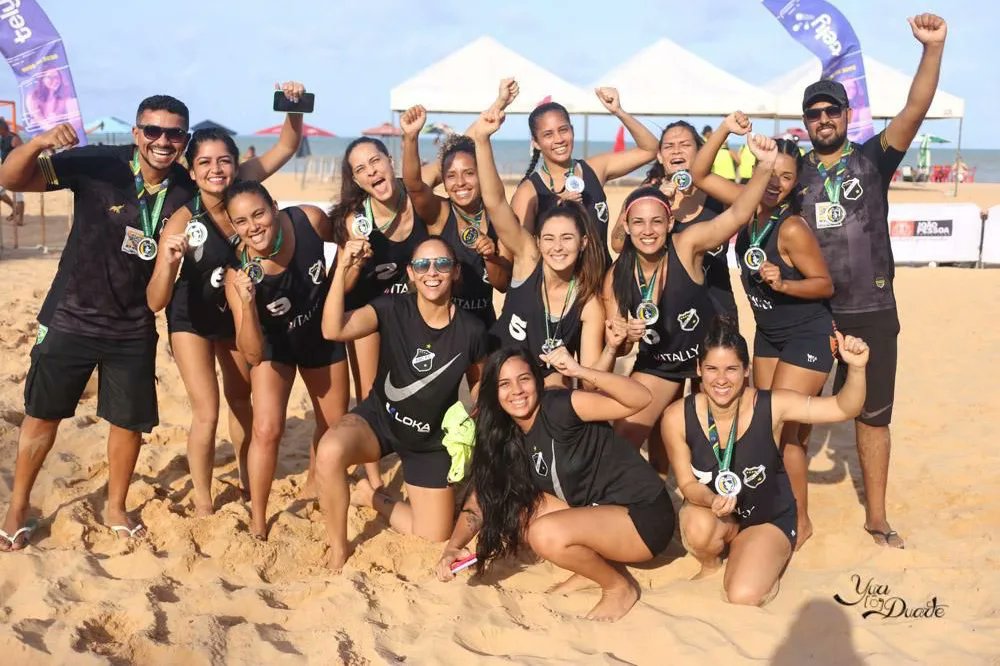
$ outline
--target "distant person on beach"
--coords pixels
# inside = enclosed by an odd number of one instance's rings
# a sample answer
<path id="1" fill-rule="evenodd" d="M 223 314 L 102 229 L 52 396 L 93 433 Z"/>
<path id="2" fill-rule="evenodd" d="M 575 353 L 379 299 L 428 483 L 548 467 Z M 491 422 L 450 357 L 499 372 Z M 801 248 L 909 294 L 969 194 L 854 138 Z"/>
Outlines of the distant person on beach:
<path id="1" fill-rule="evenodd" d="M 256 151 L 255 146 L 251 145 L 247 149 L 243 155 L 240 159 L 241 163 L 249 161 L 256 158 Z"/>
<path id="2" fill-rule="evenodd" d="M 729 548 L 723 587 L 727 601 L 736 604 L 763 606 L 777 594 L 779 579 L 791 556 L 796 538 L 796 503 L 781 461 L 779 436 L 785 421 L 812 424 L 835 423 L 858 416 L 865 399 L 865 369 L 870 354 L 863 339 L 836 334 L 842 361 L 848 368 L 845 382 L 835 396 L 820 398 L 786 390 L 759 390 L 747 387 L 746 380 L 750 370 L 747 344 L 732 321 L 720 318 L 713 321 L 700 352 L 698 370 L 703 382 L 701 391 L 671 405 L 664 416 L 664 434 L 677 487 L 685 499 L 679 515 L 682 542 L 702 566 L 695 578 L 707 576 L 722 566 L 722 556 Z"/>
<path id="3" fill-rule="evenodd" d="M 72 417 L 95 367 L 99 374 L 97 415 L 110 423 L 108 442 L 108 502 L 103 515 L 104 524 L 118 536 L 139 537 L 146 529 L 127 514 L 126 500 L 144 432 L 149 433 L 158 422 L 155 368 L 157 338 L 154 317 L 147 305 L 145 289 L 153 271 L 162 222 L 192 197 L 196 188 L 178 162 L 188 139 L 189 114 L 186 105 L 171 96 L 156 95 L 140 102 L 133 131 L 134 145 L 73 147 L 80 141 L 71 124 L 62 123 L 14 149 L 0 167 L 0 186 L 19 191 L 40 192 L 68 187 L 74 194 L 74 221 L 52 285 L 38 316 L 39 326 L 25 385 L 25 418 L 21 425 L 11 501 L 0 531 L 0 550 L 22 549 L 29 541 L 33 526 L 27 522 L 30 492 L 63 419 Z"/>
<path id="4" fill-rule="evenodd" d="M 11 192 L 0 186 L 0 200 L 7 204 L 11 207 L 11 214 L 7 219 L 19 227 L 24 225 L 24 201 L 23 194 L 19 192 Z M 13 149 L 22 145 L 22 139 L 16 134 L 11 132 L 5 118 L 0 117 L 0 163 L 4 162 Z"/>
<path id="5" fill-rule="evenodd" d="M 534 232 L 536 221 L 548 210 L 564 202 L 574 202 L 584 207 L 601 242 L 601 250 L 605 269 L 610 263 L 608 244 L 609 214 L 604 186 L 607 181 L 629 174 L 655 158 L 659 145 L 655 136 L 637 119 L 623 110 L 616 88 L 602 87 L 594 91 L 602 105 L 624 124 L 637 146 L 619 153 L 609 152 L 582 159 L 573 158 L 575 136 L 568 110 L 556 101 L 538 105 L 528 116 L 533 152 L 528 168 L 511 201 L 511 206 L 523 226 L 530 232 Z M 541 158 L 541 173 L 535 172 Z"/>
<path id="6" fill-rule="evenodd" d="M 826 79 L 807 86 L 803 98 L 803 118 L 813 146 L 799 180 L 804 189 L 803 214 L 816 235 L 833 277 L 835 292 L 830 302 L 838 329 L 846 334 L 863 337 L 872 347 L 874 363 L 868 366 L 868 392 L 864 408 L 856 421 L 856 439 L 863 478 L 865 509 L 864 528 L 878 544 L 902 548 L 905 542 L 890 525 L 886 513 L 886 495 L 891 443 L 889 426 L 893 411 L 899 327 L 893 284 L 895 269 L 888 224 L 888 191 L 893 175 L 923 122 L 937 88 L 947 27 L 945 21 L 932 13 L 908 19 L 914 37 L 924 49 L 904 107 L 883 131 L 862 144 L 849 142 L 846 130 L 853 116 L 847 94 L 842 84 Z M 838 363 L 836 386 L 843 384 L 846 369 Z"/>
<path id="7" fill-rule="evenodd" d="M 503 349 L 488 358 L 477 402 L 476 444 L 473 451 L 470 492 L 436 569 L 440 580 L 453 579 L 452 564 L 471 554 L 466 546 L 476 537 L 477 570 L 481 573 L 501 559 L 517 557 L 520 546 L 529 545 L 536 555 L 573 574 L 549 592 L 565 595 L 589 587 L 600 586 L 601 600 L 585 615 L 589 620 L 616 621 L 625 615 L 639 599 L 638 584 L 622 569 L 621 564 L 647 562 L 666 550 L 674 534 L 675 516 L 671 499 L 658 475 L 629 443 L 617 437 L 608 422 L 636 413 L 650 402 L 650 391 L 633 379 L 579 365 L 565 348 L 558 348 L 543 359 L 565 378 L 592 386 L 594 390 L 546 390 L 539 367 L 527 350 Z"/>

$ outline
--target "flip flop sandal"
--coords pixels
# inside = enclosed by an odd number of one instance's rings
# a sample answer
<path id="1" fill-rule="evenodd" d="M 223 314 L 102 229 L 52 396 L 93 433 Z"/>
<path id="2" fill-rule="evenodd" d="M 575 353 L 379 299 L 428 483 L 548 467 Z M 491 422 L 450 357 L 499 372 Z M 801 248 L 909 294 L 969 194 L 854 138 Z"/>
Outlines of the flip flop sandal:
<path id="1" fill-rule="evenodd" d="M 114 525 L 108 527 L 117 537 L 123 532 L 131 539 L 137 538 L 140 532 L 146 529 L 142 523 L 138 523 L 135 527 L 130 528 L 125 525 Z"/>
<path id="2" fill-rule="evenodd" d="M 890 544 L 890 538 L 895 537 L 901 539 L 896 531 L 891 529 L 887 532 L 868 528 L 864 525 L 863 529 L 873 537 L 877 538 L 881 538 L 885 541 L 884 545 L 888 547 L 897 547 Z M 905 549 L 905 544 L 897 548 L 901 549 Z"/>
<path id="3" fill-rule="evenodd" d="M 38 525 L 36 521 L 29 521 L 26 525 L 15 531 L 12 535 L 0 529 L 0 537 L 8 542 L 8 547 L 7 552 L 12 552 L 22 550 L 27 547 L 31 536 L 36 529 Z M 23 544 L 20 548 L 16 547 L 18 540 L 23 537 Z"/>

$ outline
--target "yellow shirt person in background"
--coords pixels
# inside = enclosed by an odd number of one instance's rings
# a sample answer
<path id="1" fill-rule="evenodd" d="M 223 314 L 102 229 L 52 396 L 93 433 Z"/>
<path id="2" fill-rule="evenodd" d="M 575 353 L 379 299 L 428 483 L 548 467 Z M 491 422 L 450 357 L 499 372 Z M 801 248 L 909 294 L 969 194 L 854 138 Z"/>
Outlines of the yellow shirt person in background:
<path id="1" fill-rule="evenodd" d="M 715 158 L 711 172 L 730 180 L 736 182 L 737 173 L 736 168 L 740 161 L 739 155 L 734 151 L 727 144 L 720 149 Z M 702 136 L 707 140 L 712 133 L 712 127 L 706 124 L 702 131 Z"/>

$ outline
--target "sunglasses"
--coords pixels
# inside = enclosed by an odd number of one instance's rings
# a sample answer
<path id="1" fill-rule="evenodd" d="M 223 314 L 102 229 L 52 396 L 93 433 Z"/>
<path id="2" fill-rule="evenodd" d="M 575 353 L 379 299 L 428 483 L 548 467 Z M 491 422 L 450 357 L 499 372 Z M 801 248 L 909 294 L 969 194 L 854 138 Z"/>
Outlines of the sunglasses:
<path id="1" fill-rule="evenodd" d="M 410 265 L 416 274 L 424 274 L 428 272 L 431 266 L 432 262 L 436 271 L 440 273 L 450 273 L 454 267 L 455 261 L 449 257 L 436 257 L 434 258 L 422 258 L 411 260 Z"/>
<path id="2" fill-rule="evenodd" d="M 145 138 L 150 141 L 155 141 L 165 134 L 169 142 L 174 143 L 182 143 L 188 136 L 188 131 L 177 127 L 167 128 L 148 124 L 146 125 L 137 125 L 137 128 L 141 130 Z"/>
<path id="3" fill-rule="evenodd" d="M 830 105 L 825 107 L 811 108 L 804 111 L 804 116 L 807 120 L 812 121 L 820 120 L 824 112 L 829 119 L 839 119 L 843 113 L 843 107 L 839 105 Z"/>

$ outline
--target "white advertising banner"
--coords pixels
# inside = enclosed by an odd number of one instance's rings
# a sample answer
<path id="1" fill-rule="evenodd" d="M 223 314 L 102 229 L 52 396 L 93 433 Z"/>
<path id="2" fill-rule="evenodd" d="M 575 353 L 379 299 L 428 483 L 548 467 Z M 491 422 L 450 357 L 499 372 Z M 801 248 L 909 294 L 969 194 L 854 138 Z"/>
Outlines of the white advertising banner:
<path id="1" fill-rule="evenodd" d="M 914 264 L 967 262 L 974 263 L 978 261 L 982 231 L 982 221 L 979 207 L 971 203 L 940 204 L 894 203 L 889 206 L 889 228 L 891 243 L 896 264 Z"/>
<path id="2" fill-rule="evenodd" d="M 1000 205 L 989 208 L 987 218 L 985 222 L 982 244 L 982 262 L 985 264 L 1000 264 Z"/>

